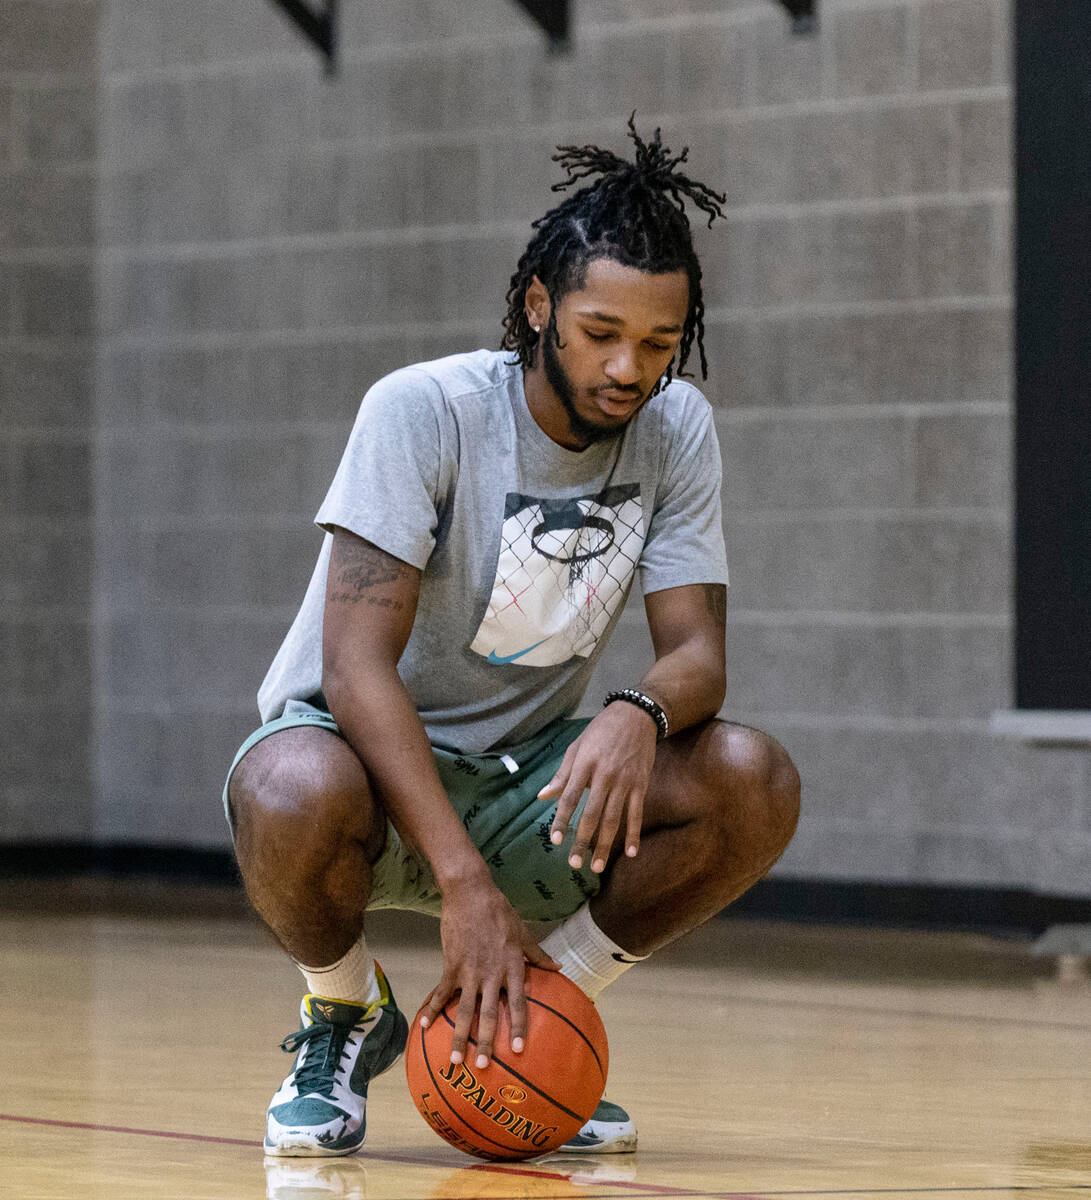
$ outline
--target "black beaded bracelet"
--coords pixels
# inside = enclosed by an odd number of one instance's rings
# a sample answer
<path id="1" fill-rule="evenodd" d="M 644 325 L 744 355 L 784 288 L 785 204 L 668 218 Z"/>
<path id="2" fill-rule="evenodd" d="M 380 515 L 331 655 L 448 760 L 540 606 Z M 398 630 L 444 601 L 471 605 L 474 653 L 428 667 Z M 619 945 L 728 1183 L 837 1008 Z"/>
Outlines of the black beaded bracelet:
<path id="1" fill-rule="evenodd" d="M 644 693 L 632 688 L 625 688 L 608 693 L 605 697 L 603 703 L 604 707 L 617 700 L 628 702 L 640 708 L 654 719 L 658 728 L 657 740 L 662 740 L 668 736 L 669 730 L 669 723 L 667 715 L 663 708 L 653 699 Z"/>

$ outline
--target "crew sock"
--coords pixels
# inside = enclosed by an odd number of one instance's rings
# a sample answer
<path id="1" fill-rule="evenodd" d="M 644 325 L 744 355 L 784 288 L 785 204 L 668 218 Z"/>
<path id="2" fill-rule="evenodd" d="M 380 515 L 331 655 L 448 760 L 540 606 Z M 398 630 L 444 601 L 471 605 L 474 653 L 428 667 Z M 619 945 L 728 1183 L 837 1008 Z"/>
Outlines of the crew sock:
<path id="1" fill-rule="evenodd" d="M 574 982 L 594 1001 L 606 986 L 648 955 L 636 955 L 624 950 L 609 938 L 595 923 L 591 916 L 589 905 L 585 904 L 544 938 L 540 946 L 561 966 L 561 973 Z"/>
<path id="2" fill-rule="evenodd" d="M 317 967 L 307 966 L 296 961 L 298 967 L 305 977 L 309 992 L 330 999 L 336 999 L 365 1006 L 380 1000 L 381 992 L 375 969 L 375 963 L 368 949 L 363 933 L 341 959 L 327 966 Z"/>

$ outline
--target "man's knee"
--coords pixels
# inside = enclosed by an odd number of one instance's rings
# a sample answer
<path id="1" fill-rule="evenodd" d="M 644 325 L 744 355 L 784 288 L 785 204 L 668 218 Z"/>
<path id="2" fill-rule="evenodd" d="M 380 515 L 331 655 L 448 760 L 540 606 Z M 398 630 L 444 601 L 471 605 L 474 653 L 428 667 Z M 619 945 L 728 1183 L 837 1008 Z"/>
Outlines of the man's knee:
<path id="1" fill-rule="evenodd" d="M 250 850 L 262 846 L 291 845 L 302 855 L 310 847 L 337 838 L 368 842 L 376 840 L 377 810 L 364 768 L 345 741 L 324 730 L 292 729 L 271 736 L 252 748 L 235 769 L 228 790 L 229 813 L 240 859 Z"/>
<path id="2" fill-rule="evenodd" d="M 708 812 L 715 814 L 727 839 L 734 841 L 739 837 L 740 823 L 744 821 L 756 846 L 760 844 L 763 856 L 770 856 L 770 864 L 781 854 L 793 835 L 799 818 L 801 785 L 799 773 L 786 750 L 776 739 L 758 729 L 716 719 L 708 726 L 706 752 L 702 757 L 702 789 Z"/>

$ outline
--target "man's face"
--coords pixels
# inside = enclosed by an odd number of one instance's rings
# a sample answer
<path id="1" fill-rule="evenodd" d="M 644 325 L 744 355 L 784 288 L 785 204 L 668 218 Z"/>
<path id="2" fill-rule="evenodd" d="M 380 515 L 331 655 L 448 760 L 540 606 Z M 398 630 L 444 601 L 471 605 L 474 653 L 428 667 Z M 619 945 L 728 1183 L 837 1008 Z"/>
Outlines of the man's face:
<path id="1" fill-rule="evenodd" d="M 681 339 L 689 304 L 689 281 L 684 269 L 656 275 L 620 264 L 609 258 L 598 258 L 588 264 L 583 288 L 563 295 L 555 310 L 559 349 L 544 332 L 541 343 L 543 372 L 565 417 L 574 442 L 580 446 L 619 435 L 647 400 L 673 359 Z M 545 290 L 537 280 L 528 290 L 528 305 L 537 304 L 536 314 L 544 326 L 548 318 L 548 297 L 542 300 Z"/>

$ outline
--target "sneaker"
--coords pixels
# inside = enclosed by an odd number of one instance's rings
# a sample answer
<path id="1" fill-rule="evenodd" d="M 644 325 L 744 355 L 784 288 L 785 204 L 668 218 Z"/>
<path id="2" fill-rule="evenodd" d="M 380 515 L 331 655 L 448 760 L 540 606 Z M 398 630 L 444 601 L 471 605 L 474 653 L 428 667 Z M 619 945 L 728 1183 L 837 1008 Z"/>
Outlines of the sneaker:
<path id="1" fill-rule="evenodd" d="M 562 1146 L 557 1153 L 582 1153 L 605 1154 L 634 1152 L 637 1148 L 637 1133 L 633 1122 L 626 1111 L 617 1105 L 604 1100 L 599 1103 L 590 1119 L 575 1136 Z"/>
<path id="2" fill-rule="evenodd" d="M 403 1052 L 408 1036 L 408 1022 L 396 1005 L 383 971 L 375 964 L 381 994 L 379 1000 L 367 1006 L 307 994 L 301 1003 L 301 1029 L 285 1037 L 280 1046 L 285 1052 L 299 1052 L 292 1070 L 273 1098 L 268 1111 L 264 1153 L 279 1156 L 335 1156 L 351 1154 L 361 1147 L 365 1134 L 365 1108 L 369 1082 L 393 1066 Z"/>

